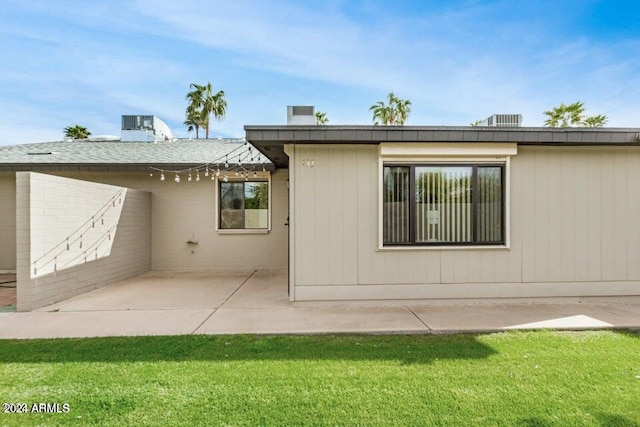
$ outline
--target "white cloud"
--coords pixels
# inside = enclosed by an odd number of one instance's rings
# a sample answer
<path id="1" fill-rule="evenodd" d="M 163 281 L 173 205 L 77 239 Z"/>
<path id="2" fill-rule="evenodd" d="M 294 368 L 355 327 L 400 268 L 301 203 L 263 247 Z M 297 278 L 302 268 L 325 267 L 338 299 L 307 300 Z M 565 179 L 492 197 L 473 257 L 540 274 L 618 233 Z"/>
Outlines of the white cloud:
<path id="1" fill-rule="evenodd" d="M 630 52 L 624 42 L 602 44 L 585 39 L 558 39 L 554 33 L 546 35 L 540 31 L 550 31 L 554 23 L 499 23 L 494 20 L 483 24 L 483 19 L 503 4 L 446 10 L 421 17 L 380 17 L 372 23 L 358 21 L 341 12 L 334 4 L 305 7 L 303 3 L 249 3 L 240 1 L 222 6 L 209 4 L 210 8 L 204 10 L 181 3 L 153 1 L 154 7 L 140 8 L 167 26 L 164 31 L 210 48 L 227 50 L 235 63 L 261 71 L 283 73 L 293 77 L 367 88 L 380 99 L 389 89 L 414 100 L 414 113 L 424 112 L 426 121 L 431 117 L 445 124 L 460 124 L 459 117 L 480 118 L 496 112 L 524 112 L 530 125 L 540 125 L 543 118 L 541 112 L 561 102 L 570 102 L 574 99 L 605 100 L 614 89 L 610 83 L 616 74 L 619 85 L 621 76 L 626 76 L 625 86 L 638 87 L 639 78 L 629 65 L 610 66 L 610 61 L 619 60 L 618 52 Z M 628 108 L 637 109 L 637 102 L 617 100 Z M 449 32 L 437 33 L 434 27 Z M 640 51 L 635 45 L 631 52 Z"/>
<path id="2" fill-rule="evenodd" d="M 13 3 L 23 19 L 2 23 L 0 33 L 7 41 L 4 55 L 11 66 L 0 69 L 0 102 L 10 111 L 0 119 L 1 143 L 26 142 L 60 133 L 64 125 L 82 123 L 95 133 L 118 133 L 120 114 L 155 114 L 170 124 L 177 135 L 187 136 L 182 124 L 185 105 L 184 98 L 189 82 L 209 80 L 226 91 L 229 104 L 228 118 L 211 131 L 226 136 L 243 136 L 243 124 L 283 123 L 286 104 L 310 103 L 327 112 L 332 124 L 370 123 L 368 107 L 391 91 L 414 102 L 410 124 L 464 125 L 495 113 L 523 113 L 526 125 L 542 125 L 542 111 L 562 102 L 585 101 L 589 114 L 609 114 L 611 126 L 638 126 L 640 109 L 640 44 L 639 40 L 594 38 L 586 34 L 576 36 L 562 33 L 574 15 L 565 13 L 568 6 L 520 5 L 517 11 L 511 2 L 462 2 L 455 6 L 429 4 L 412 14 L 402 8 L 390 9 L 384 3 L 324 2 L 216 2 L 143 0 L 135 2 L 105 3 L 79 8 L 76 2 L 56 2 L 54 7 L 38 3 Z"/>

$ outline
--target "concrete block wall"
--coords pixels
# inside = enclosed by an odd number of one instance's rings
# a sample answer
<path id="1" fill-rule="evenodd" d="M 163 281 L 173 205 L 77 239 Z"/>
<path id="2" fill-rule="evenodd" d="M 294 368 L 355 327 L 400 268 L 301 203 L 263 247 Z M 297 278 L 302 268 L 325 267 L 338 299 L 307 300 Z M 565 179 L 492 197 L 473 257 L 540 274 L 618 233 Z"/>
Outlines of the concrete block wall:
<path id="1" fill-rule="evenodd" d="M 151 194 L 143 191 L 31 172 L 17 172 L 16 177 L 17 302 L 18 311 L 30 311 L 90 290 L 143 273 L 151 269 Z"/>
<path id="2" fill-rule="evenodd" d="M 50 175 L 135 189 L 151 193 L 152 258 L 152 270 L 186 271 L 203 270 L 236 270 L 286 268 L 288 260 L 288 229 L 286 225 L 288 214 L 288 169 L 279 169 L 271 174 L 270 200 L 271 230 L 267 233 L 254 233 L 244 232 L 234 233 L 216 231 L 216 217 L 218 213 L 218 202 L 216 198 L 217 182 L 210 179 L 190 182 L 183 180 L 178 184 L 171 179 L 160 181 L 158 173 L 151 177 L 147 171 L 128 172 L 116 171 L 103 172 L 73 171 L 60 168 L 45 172 Z M 0 207 L 0 228 L 5 227 L 7 234 L 0 235 L 0 239 L 9 243 L 0 247 L 0 260 L 6 259 L 9 267 L 15 269 L 16 251 L 15 239 L 16 217 L 15 204 Z M 4 187 L 8 196 L 15 202 L 16 172 L 0 172 L 0 192 Z M 197 245 L 189 244 L 190 239 L 198 241 Z"/>
<path id="3" fill-rule="evenodd" d="M 83 172 L 59 171 L 51 173 L 60 176 L 132 188 L 152 192 L 152 270 L 176 271 L 270 269 L 287 267 L 288 233 L 287 221 L 288 211 L 287 203 L 288 192 L 287 187 L 288 169 L 279 169 L 271 174 L 271 229 L 268 233 L 250 232 L 229 233 L 215 230 L 218 211 L 218 202 L 216 198 L 217 181 L 208 179 L 189 182 L 184 177 L 180 183 L 174 183 L 172 175 L 167 175 L 166 181 L 161 181 L 157 173 L 152 178 L 147 171 L 135 172 Z M 196 240 L 198 244 L 188 244 L 188 240 Z"/>

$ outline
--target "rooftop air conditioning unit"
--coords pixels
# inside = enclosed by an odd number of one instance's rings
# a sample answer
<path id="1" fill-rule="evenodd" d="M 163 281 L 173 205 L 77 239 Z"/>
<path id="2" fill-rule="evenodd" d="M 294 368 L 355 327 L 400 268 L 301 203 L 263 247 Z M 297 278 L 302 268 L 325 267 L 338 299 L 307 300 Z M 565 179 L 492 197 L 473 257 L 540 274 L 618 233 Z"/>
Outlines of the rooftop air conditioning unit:
<path id="1" fill-rule="evenodd" d="M 287 106 L 287 125 L 316 125 L 315 110 L 315 106 Z"/>
<path id="2" fill-rule="evenodd" d="M 480 123 L 480 126 L 503 127 L 520 127 L 522 122 L 522 115 L 518 114 L 494 114 Z"/>
<path id="3" fill-rule="evenodd" d="M 140 141 L 154 142 L 172 139 L 172 134 L 168 125 L 160 119 L 155 116 L 149 115 L 122 115 L 121 140 L 125 142 Z"/>

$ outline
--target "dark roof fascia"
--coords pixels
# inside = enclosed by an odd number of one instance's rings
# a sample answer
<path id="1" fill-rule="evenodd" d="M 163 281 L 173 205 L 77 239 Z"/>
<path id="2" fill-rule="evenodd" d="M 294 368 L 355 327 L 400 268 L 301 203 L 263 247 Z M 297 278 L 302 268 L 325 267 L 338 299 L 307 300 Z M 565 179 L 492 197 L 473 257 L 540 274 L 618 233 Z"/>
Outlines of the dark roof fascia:
<path id="1" fill-rule="evenodd" d="M 504 142 L 531 145 L 547 144 L 554 145 L 640 145 L 640 128 L 587 128 L 507 127 L 433 126 L 360 126 L 356 125 L 342 126 L 259 126 L 245 125 L 246 140 L 253 144 L 268 145 L 278 145 L 290 143 L 310 144 L 321 143 L 350 144 L 378 144 L 382 142 Z"/>
<path id="2" fill-rule="evenodd" d="M 377 145 L 381 143 L 421 142 L 474 143 L 516 143 L 520 145 L 565 146 L 640 146 L 640 128 L 589 128 L 505 127 L 401 126 L 361 126 L 357 125 L 341 126 L 297 126 L 283 125 L 259 126 L 245 125 L 246 139 L 279 168 L 288 168 L 288 159 L 282 147 L 286 144 L 362 144 Z"/>

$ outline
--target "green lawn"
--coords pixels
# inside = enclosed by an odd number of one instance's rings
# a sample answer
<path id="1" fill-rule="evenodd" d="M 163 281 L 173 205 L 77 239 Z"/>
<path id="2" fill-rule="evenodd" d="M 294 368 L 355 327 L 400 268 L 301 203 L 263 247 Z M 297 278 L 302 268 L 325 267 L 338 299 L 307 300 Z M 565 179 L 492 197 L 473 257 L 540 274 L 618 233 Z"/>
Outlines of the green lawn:
<path id="1" fill-rule="evenodd" d="M 563 332 L 544 331 L 499 333 L 487 335 L 413 336 L 202 336 L 0 341 L 0 392 L 3 402 L 23 403 L 69 403 L 69 413 L 0 414 L 0 425 L 143 425 L 436 425 L 519 425 L 523 426 L 572 425 L 635 426 L 640 424 L 640 334 L 627 332 Z"/>

